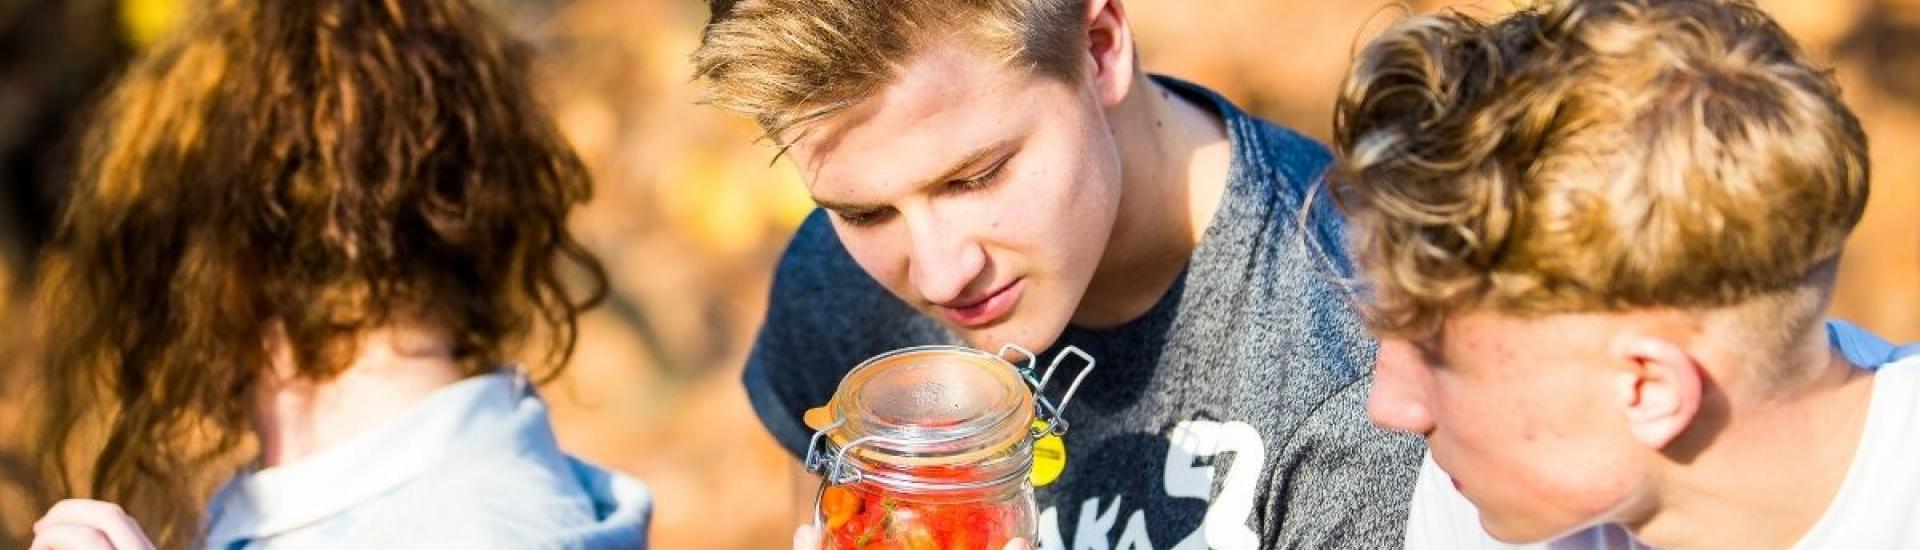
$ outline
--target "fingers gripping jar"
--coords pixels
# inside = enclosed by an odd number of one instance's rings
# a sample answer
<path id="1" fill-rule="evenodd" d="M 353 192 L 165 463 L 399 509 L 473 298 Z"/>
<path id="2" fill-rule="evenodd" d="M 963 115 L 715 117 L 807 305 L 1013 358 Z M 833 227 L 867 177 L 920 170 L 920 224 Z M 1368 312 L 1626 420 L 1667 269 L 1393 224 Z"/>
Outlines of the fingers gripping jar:
<path id="1" fill-rule="evenodd" d="M 998 355 L 960 346 L 928 346 L 903 349 L 876 356 L 855 367 L 842 380 L 829 404 L 808 414 L 808 423 L 817 429 L 809 446 L 806 467 L 824 478 L 815 505 L 815 520 L 825 534 L 825 550 L 998 550 L 1014 539 L 1034 540 L 1037 523 L 1031 476 L 1036 439 L 1065 434 L 1068 425 L 1060 414 L 1095 363 L 1089 355 L 1071 346 L 1062 351 L 1038 378 L 1034 377 L 1037 357 L 1020 346 L 1008 345 Z M 1085 362 L 1056 407 L 1041 393 L 1061 363 L 1072 356 Z M 1012 351 L 1025 356 L 1021 367 L 1002 358 Z"/>

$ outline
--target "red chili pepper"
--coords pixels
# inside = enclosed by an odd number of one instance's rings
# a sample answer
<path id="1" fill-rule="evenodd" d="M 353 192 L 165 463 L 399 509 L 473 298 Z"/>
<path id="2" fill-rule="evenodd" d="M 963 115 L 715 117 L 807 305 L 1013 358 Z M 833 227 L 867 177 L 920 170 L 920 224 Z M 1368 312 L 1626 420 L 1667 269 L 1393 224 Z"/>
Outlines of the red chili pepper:
<path id="1" fill-rule="evenodd" d="M 821 508 L 827 522 L 829 550 L 998 550 L 1016 535 L 1011 531 L 1020 523 L 1019 510 L 1006 503 L 994 501 L 925 502 L 898 495 L 871 483 L 861 483 L 830 487 L 822 495 Z M 950 467 L 929 467 L 915 470 L 913 474 L 924 479 L 965 479 L 965 469 Z"/>
<path id="2" fill-rule="evenodd" d="M 837 529 L 853 518 L 859 511 L 862 499 L 851 490 L 844 487 L 835 486 L 826 488 L 821 497 L 821 507 L 828 529 Z"/>

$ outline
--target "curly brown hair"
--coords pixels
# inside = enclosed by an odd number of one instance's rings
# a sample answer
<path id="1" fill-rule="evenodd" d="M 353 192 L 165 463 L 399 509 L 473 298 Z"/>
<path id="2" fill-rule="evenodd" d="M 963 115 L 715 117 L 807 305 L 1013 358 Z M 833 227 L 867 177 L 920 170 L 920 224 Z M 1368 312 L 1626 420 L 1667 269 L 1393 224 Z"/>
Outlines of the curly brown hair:
<path id="1" fill-rule="evenodd" d="M 534 359 L 555 375 L 574 351 L 577 316 L 604 296 L 607 282 L 599 263 L 567 231 L 567 213 L 590 198 L 588 173 L 530 94 L 524 51 L 481 10 L 463 0 L 362 1 L 358 0 L 212 0 L 199 7 L 180 33 L 137 60 L 106 99 L 88 136 L 79 176 L 40 272 L 35 303 L 48 410 L 39 445 L 56 491 L 123 503 L 167 547 L 192 543 L 204 486 L 191 474 L 241 447 L 250 432 L 249 392 L 265 370 L 269 326 L 280 327 L 300 376 L 323 381 L 348 364 L 357 337 L 373 327 L 400 320 L 423 320 L 454 335 L 456 357 L 472 376 L 517 356 L 536 331 L 549 346 Z"/>
<path id="2" fill-rule="evenodd" d="M 1488 23 L 1455 12 L 1411 17 L 1371 42 L 1356 59 L 1336 107 L 1334 145 L 1340 156 L 1330 176 L 1341 204 L 1353 221 L 1355 249 L 1373 285 L 1366 307 L 1376 331 L 1399 335 L 1431 334 L 1450 313 L 1479 308 L 1522 315 L 1648 308 L 1709 309 L 1768 302 L 1774 317 L 1754 319 L 1783 339 L 1819 322 L 1837 255 L 1863 212 L 1870 188 L 1866 137 L 1829 72 L 1812 63 L 1784 30 L 1752 3 L 1740 0 L 1565 0 L 1541 3 Z"/>

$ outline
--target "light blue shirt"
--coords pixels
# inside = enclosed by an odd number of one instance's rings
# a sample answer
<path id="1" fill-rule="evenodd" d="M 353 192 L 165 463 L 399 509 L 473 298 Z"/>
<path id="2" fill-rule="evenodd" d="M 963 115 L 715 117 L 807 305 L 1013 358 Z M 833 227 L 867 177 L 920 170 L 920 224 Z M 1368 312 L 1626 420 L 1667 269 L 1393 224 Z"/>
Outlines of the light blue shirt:
<path id="1" fill-rule="evenodd" d="M 469 378 L 437 391 L 396 418 L 339 445 L 288 464 L 239 474 L 214 497 L 208 516 L 206 549 L 350 548 L 486 548 L 645 549 L 651 506 L 650 494 L 638 481 L 568 457 L 560 451 L 550 426 L 546 407 L 520 373 L 509 371 Z"/>
<path id="2" fill-rule="evenodd" d="M 1882 366 L 1911 356 L 1920 355 L 1920 343 L 1914 343 L 1901 346 L 1893 344 L 1862 328 L 1844 320 L 1830 319 L 1827 323 L 1830 341 L 1851 363 L 1864 368 L 1877 370 Z"/>

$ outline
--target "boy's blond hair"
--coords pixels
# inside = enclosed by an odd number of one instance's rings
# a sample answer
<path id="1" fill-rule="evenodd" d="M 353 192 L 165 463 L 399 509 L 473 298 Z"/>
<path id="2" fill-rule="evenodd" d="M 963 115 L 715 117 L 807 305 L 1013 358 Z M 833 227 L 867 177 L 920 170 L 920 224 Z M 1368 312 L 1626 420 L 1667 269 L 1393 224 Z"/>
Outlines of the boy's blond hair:
<path id="1" fill-rule="evenodd" d="M 1078 81 L 1085 0 L 716 0 L 699 46 L 693 55 L 697 78 L 707 86 L 707 103 L 754 118 L 777 144 L 788 130 L 837 112 L 870 97 L 892 81 L 897 67 L 930 43 L 956 38 L 1016 67 L 1071 82 Z"/>
<path id="2" fill-rule="evenodd" d="M 1489 24 L 1455 13 L 1410 18 L 1372 42 L 1357 59 L 1336 107 L 1335 142 L 1340 158 L 1332 173 L 1337 198 L 1352 218 L 1356 253 L 1374 285 L 1366 305 L 1377 331 L 1414 336 L 1435 330 L 1448 314 L 1478 308 L 1520 315 L 1652 308 L 1703 309 L 1756 307 L 1779 341 L 1818 322 L 1831 287 L 1831 268 L 1868 198 L 1866 137 L 1828 72 L 1814 68 L 1786 33 L 1750 2 L 1731 0 L 1596 0 L 1559 2 L 1521 11 Z"/>

